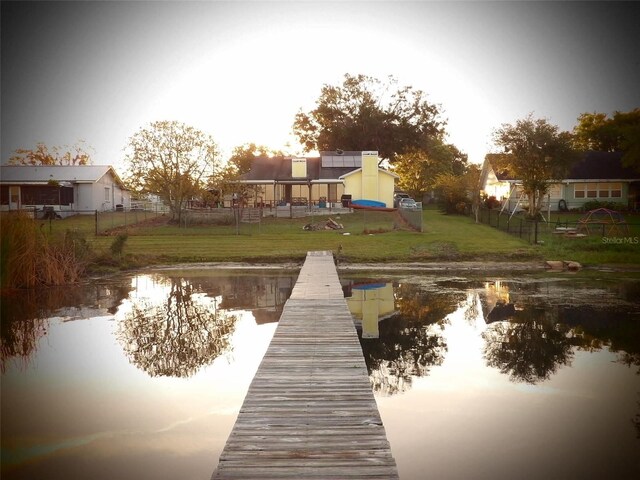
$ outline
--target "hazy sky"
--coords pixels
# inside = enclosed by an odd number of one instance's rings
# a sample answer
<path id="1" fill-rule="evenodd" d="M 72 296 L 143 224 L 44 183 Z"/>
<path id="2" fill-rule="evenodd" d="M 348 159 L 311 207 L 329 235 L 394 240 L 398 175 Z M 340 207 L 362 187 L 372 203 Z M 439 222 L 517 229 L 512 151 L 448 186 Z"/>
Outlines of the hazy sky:
<path id="1" fill-rule="evenodd" d="M 128 137 L 154 120 L 179 120 L 212 135 L 227 157 L 238 144 L 253 142 L 277 148 L 295 140 L 290 133 L 296 111 L 312 109 L 323 84 L 340 84 L 345 73 L 371 75 L 381 79 L 393 74 L 401 85 L 410 85 L 427 93 L 429 101 L 439 104 L 448 123 L 449 140 L 479 163 L 491 148 L 491 131 L 532 113 L 570 131 L 580 113 L 626 111 L 640 106 L 640 3 L 626 2 L 407 2 L 399 1 L 311 2 L 15 2 L 1 1 L 1 105 L 2 163 L 19 147 L 33 147 L 39 140 L 51 145 L 73 144 L 82 138 L 92 149 L 94 164 L 112 164 L 121 169 Z"/>

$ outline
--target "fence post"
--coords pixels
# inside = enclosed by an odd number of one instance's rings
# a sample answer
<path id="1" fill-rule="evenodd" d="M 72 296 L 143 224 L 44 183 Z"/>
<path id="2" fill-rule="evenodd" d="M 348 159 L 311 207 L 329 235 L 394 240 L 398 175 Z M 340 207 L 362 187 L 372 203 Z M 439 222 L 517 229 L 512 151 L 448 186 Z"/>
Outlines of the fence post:
<path id="1" fill-rule="evenodd" d="M 521 219 L 520 218 L 519 229 L 519 238 L 522 239 L 522 224 L 523 220 Z"/>
<path id="2" fill-rule="evenodd" d="M 96 208 L 95 213 L 95 236 L 98 236 L 98 211 Z"/>
<path id="3" fill-rule="evenodd" d="M 498 213 L 497 216 L 497 223 L 496 227 L 499 231 L 500 225 L 500 213 Z"/>
<path id="4" fill-rule="evenodd" d="M 536 216 L 536 218 L 534 221 L 534 244 L 538 245 L 538 219 Z"/>

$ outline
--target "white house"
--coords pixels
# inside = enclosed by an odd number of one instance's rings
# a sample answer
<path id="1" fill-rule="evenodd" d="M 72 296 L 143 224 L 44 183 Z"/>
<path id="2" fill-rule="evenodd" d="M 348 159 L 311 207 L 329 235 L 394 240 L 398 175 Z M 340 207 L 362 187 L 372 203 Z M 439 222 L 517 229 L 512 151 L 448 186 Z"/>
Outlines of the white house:
<path id="1" fill-rule="evenodd" d="M 565 179 L 550 181 L 547 196 L 543 203 L 545 209 L 555 210 L 580 209 L 588 202 L 597 201 L 620 205 L 620 208 L 636 211 L 640 208 L 640 173 L 622 164 L 622 152 L 602 152 L 588 151 L 570 168 Z M 522 180 L 510 176 L 503 164 L 505 155 L 501 154 L 487 154 L 482 169 L 480 180 L 480 190 L 488 196 L 492 196 L 502 203 L 504 209 L 511 212 L 519 207 L 526 201 L 522 193 Z"/>
<path id="2" fill-rule="evenodd" d="M 37 209 L 51 208 L 57 212 L 91 213 L 96 211 L 110 211 L 122 208 L 129 209 L 131 200 L 130 194 L 113 168 L 105 165 L 57 166 L 13 166 L 1 165 L 0 170 L 0 210 Z"/>

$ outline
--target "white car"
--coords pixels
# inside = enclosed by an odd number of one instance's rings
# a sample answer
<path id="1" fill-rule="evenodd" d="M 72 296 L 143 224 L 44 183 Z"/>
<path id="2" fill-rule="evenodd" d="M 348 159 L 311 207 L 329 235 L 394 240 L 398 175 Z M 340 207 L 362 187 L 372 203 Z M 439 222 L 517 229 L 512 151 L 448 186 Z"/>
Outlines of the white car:
<path id="1" fill-rule="evenodd" d="M 414 199 L 410 198 L 401 198 L 399 202 L 399 208 L 413 210 L 418 210 L 418 205 Z"/>

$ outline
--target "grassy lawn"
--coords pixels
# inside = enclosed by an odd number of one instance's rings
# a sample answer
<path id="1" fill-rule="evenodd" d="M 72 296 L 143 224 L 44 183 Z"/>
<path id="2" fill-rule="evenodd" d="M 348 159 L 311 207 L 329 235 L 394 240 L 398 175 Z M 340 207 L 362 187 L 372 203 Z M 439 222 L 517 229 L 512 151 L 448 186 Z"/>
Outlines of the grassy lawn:
<path id="1" fill-rule="evenodd" d="M 640 244 L 634 243 L 634 238 L 640 238 L 640 225 L 633 226 L 627 239 L 603 240 L 599 235 L 574 240 L 551 234 L 545 227 L 540 230 L 540 239 L 545 243 L 533 245 L 489 226 L 475 223 L 467 217 L 443 215 L 433 208 L 423 211 L 424 231 L 420 233 L 404 229 L 394 229 L 394 214 L 358 211 L 350 214 L 285 219 L 265 218 L 260 225 L 256 224 L 180 227 L 162 222 L 147 225 L 129 226 L 126 231 L 128 236 L 123 252 L 126 263 L 135 266 L 154 263 L 193 262 L 266 262 L 301 261 L 309 250 L 330 250 L 338 253 L 343 262 L 419 262 L 477 260 L 483 261 L 573 260 L 586 264 L 640 264 Z M 79 216 L 61 220 L 43 221 L 42 229 L 51 229 L 52 235 L 71 229 L 86 232 L 88 239 L 96 253 L 107 255 L 116 235 L 124 230 L 116 230 L 105 236 L 95 236 L 95 219 L 91 216 Z M 304 230 L 303 226 L 310 223 L 323 224 L 330 217 L 344 226 L 344 230 Z M 561 218 L 562 222 L 576 220 L 571 218 Z M 632 223 L 640 223 L 640 218 L 636 217 Z M 552 217 L 551 228 L 557 219 Z"/>
<path id="2" fill-rule="evenodd" d="M 393 229 L 393 214 L 376 212 L 357 212 L 349 214 L 291 219 L 265 218 L 261 224 L 241 224 L 236 234 L 236 225 L 183 228 L 171 225 L 130 229 L 125 249 L 126 254 L 134 257 L 155 256 L 157 261 L 181 262 L 268 261 L 301 261 L 309 250 L 329 250 L 340 253 L 340 260 L 350 262 L 398 262 L 483 259 L 487 260 L 533 258 L 537 257 L 536 249 L 525 242 L 483 225 L 474 225 L 468 218 L 442 215 L 435 210 L 425 210 L 424 215 L 424 233 L 419 233 L 403 229 Z M 323 224 L 329 217 L 345 226 L 343 230 L 306 231 L 302 227 L 308 223 Z M 107 251 L 114 237 L 94 237 L 91 242 L 97 251 Z"/>

